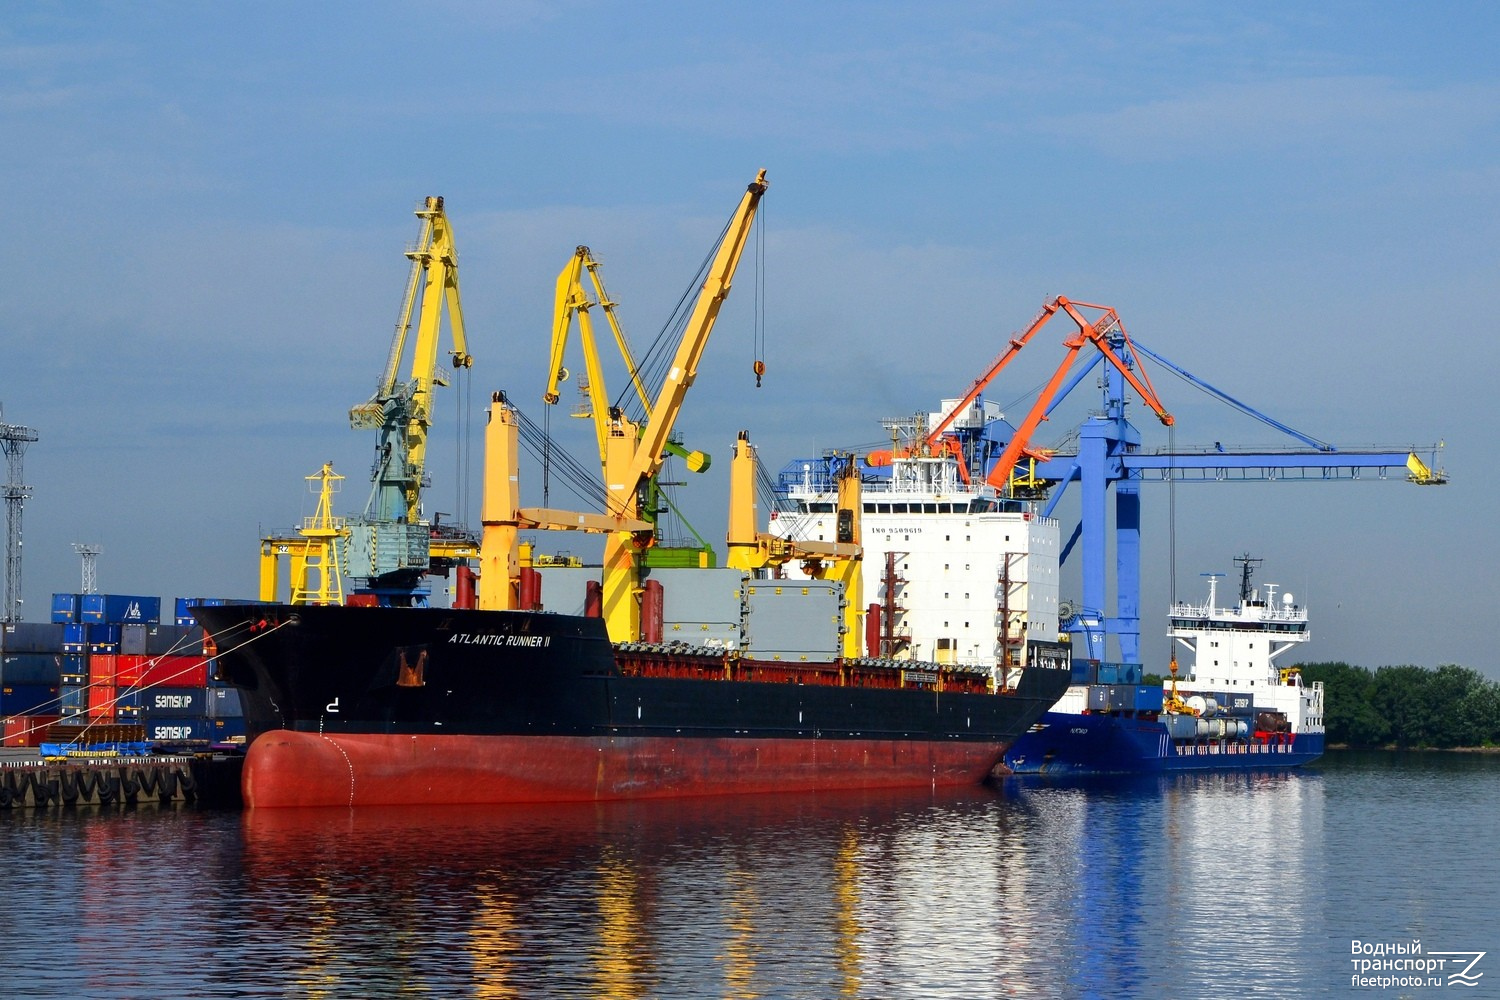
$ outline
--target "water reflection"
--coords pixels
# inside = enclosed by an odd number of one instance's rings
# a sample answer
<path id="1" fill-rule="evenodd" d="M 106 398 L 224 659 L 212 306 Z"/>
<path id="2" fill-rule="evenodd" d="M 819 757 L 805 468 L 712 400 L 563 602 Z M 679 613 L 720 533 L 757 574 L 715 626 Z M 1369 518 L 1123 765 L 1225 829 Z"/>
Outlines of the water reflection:
<path id="1" fill-rule="evenodd" d="M 11 912 L 30 915 L 7 939 L 38 970 L 30 985 L 35 996 L 356 997 L 879 997 L 1284 995 L 1307 990 L 1309 947 L 1346 962 L 1322 937 L 1329 891 L 1331 864 L 1350 862 L 1323 834 L 1325 777 L 1308 773 L 1200 775 L 1069 783 L 1017 778 L 996 789 L 701 799 L 657 802 L 447 809 L 261 810 L 241 814 L 180 811 L 14 813 L 0 818 L 0 843 L 18 873 L 8 884 Z M 120 963 L 119 936 L 124 929 L 156 950 L 156 961 Z M 72 955 L 65 966 L 37 961 L 56 951 Z"/>

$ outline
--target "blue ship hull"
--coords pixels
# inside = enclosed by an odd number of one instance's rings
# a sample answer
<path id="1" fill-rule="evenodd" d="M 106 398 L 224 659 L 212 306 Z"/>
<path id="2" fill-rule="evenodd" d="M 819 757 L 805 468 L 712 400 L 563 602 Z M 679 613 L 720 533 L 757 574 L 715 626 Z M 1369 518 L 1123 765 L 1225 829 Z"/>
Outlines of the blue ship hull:
<path id="1" fill-rule="evenodd" d="M 1066 714 L 1048 711 L 1034 728 L 1020 737 L 1005 755 L 1005 763 L 1015 774 L 1043 774 L 1064 775 L 1148 773 L 1187 770 L 1253 770 L 1300 766 L 1320 758 L 1324 749 L 1324 734 L 1300 734 L 1285 745 L 1224 741 L 1172 741 L 1165 725 L 1156 719 L 1125 714 Z"/>

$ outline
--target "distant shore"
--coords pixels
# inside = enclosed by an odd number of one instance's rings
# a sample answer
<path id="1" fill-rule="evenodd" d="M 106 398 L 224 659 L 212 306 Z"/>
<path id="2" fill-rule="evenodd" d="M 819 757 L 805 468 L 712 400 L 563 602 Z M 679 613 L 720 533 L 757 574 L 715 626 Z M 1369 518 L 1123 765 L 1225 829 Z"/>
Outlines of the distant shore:
<path id="1" fill-rule="evenodd" d="M 1448 747 L 1404 747 L 1395 745 L 1373 746 L 1354 746 L 1347 744 L 1327 744 L 1324 751 L 1367 750 L 1460 753 L 1491 754 L 1500 753 L 1500 746 Z"/>

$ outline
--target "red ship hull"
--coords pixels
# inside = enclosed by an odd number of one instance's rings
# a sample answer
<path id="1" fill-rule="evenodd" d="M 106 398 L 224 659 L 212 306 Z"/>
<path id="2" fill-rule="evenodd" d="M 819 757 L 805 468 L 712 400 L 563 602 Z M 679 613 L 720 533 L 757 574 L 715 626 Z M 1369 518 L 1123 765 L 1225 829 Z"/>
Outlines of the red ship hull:
<path id="1" fill-rule="evenodd" d="M 485 736 L 339 733 L 326 735 L 275 729 L 259 736 L 248 750 L 242 784 L 247 807 L 277 807 L 591 801 L 721 794 L 964 785 L 982 782 L 1002 758 L 1006 743 L 871 739 L 765 739 L 708 737 Z"/>

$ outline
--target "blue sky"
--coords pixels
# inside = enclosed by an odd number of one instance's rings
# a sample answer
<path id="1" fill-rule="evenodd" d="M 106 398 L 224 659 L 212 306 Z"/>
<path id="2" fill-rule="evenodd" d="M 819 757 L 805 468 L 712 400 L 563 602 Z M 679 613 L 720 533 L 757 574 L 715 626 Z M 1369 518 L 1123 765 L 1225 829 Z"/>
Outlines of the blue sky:
<path id="1" fill-rule="evenodd" d="M 1492 516 L 1500 448 L 1488 431 L 1497 339 L 1486 330 L 1500 228 L 1500 13 L 1491 3 L 1035 4 L 660 4 L 438 2 L 364 5 L 35 3 L 0 17 L 0 226 L 3 419 L 41 432 L 26 456 L 24 617 L 44 620 L 50 593 L 78 588 L 77 541 L 101 544 L 100 589 L 163 596 L 254 594 L 258 537 L 312 513 L 303 478 L 331 459 L 348 478 L 341 511 L 362 509 L 373 439 L 347 429 L 347 408 L 369 396 L 385 359 L 421 198 L 444 195 L 459 245 L 475 404 L 504 387 L 538 420 L 553 278 L 576 243 L 590 243 L 638 343 L 656 333 L 754 171 L 764 166 L 766 385 L 751 376 L 754 276 L 747 260 L 679 425 L 691 442 L 724 458 L 686 504 L 710 539 L 721 538 L 726 461 L 736 430 L 748 427 L 768 464 L 880 437 L 878 421 L 956 396 L 1048 298 L 1059 294 L 1114 306 L 1140 342 L 1298 429 L 1343 446 L 1445 443 L 1451 486 L 1430 491 L 1394 482 L 1180 487 L 1175 524 L 1179 593 L 1246 550 L 1266 558 L 1259 579 L 1283 583 L 1309 605 L 1315 634 L 1306 655 L 1366 664 L 1458 662 L 1500 676 L 1486 633 L 1499 547 Z M 1156 385 L 1178 418 L 1177 443 L 1287 444 L 1162 374 Z M 1146 656 L 1165 657 L 1166 494 L 1146 486 Z M 432 463 L 434 509 L 477 511 L 477 497 L 458 497 L 460 392 L 440 402 Z M 1061 356 L 1057 338 L 1035 345 L 991 397 L 1011 405 Z M 1142 410 L 1147 447 L 1166 440 Z"/>

